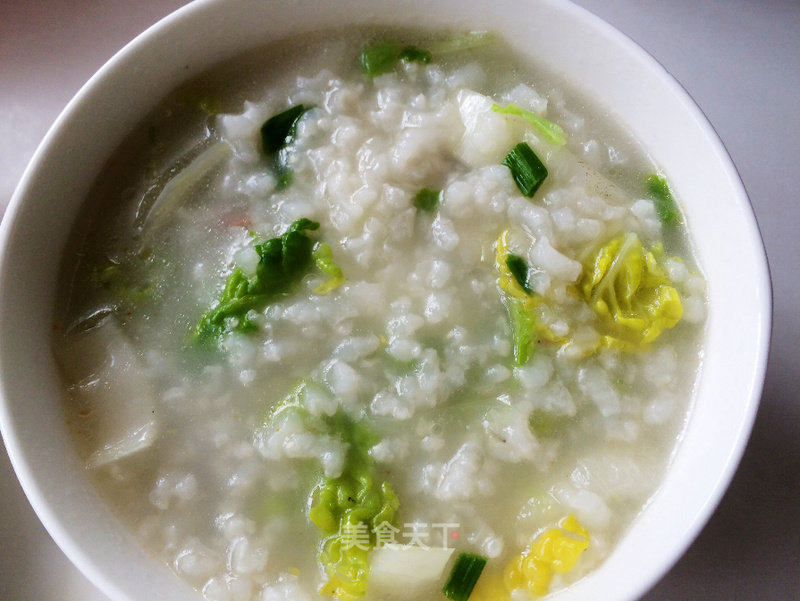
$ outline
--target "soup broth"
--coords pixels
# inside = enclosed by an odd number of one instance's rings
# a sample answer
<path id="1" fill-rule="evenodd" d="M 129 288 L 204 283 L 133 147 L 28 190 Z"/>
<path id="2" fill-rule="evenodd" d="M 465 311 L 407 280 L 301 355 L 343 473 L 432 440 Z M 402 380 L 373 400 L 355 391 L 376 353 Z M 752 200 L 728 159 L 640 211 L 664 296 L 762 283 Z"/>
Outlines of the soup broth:
<path id="1" fill-rule="evenodd" d="M 600 564 L 655 491 L 679 437 L 700 365 L 705 300 L 704 279 L 692 256 L 689 236 L 662 174 L 613 118 L 490 34 L 361 30 L 325 32 L 282 42 L 221 66 L 176 91 L 126 140 L 99 177 L 65 256 L 62 285 L 67 303 L 58 311 L 55 350 L 65 377 L 65 408 L 80 452 L 99 490 L 137 539 L 209 600 L 424 599 L 452 591 L 447 575 L 461 561 L 486 562 L 470 600 L 536 597 L 569 584 Z"/>

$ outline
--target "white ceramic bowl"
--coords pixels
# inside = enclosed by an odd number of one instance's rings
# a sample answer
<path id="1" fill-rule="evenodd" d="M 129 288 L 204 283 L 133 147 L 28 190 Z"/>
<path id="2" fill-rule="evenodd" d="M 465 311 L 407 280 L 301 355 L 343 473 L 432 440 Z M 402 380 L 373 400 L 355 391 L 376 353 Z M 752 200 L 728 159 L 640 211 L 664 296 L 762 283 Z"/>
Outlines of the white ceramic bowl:
<path id="1" fill-rule="evenodd" d="M 690 97 L 650 56 L 613 28 L 576 6 L 559 0 L 324 0 L 199 0 L 161 21 L 124 48 L 87 83 L 53 125 L 26 172 L 3 221 L 0 249 L 0 373 L 2 388 L 1 423 L 7 449 L 26 494 L 50 534 L 79 569 L 114 601 L 150 599 L 197 600 L 201 596 L 141 551 L 95 493 L 72 446 L 61 409 L 59 383 L 50 350 L 50 329 L 61 253 L 71 226 L 97 173 L 128 131 L 172 88 L 215 63 L 287 34 L 328 26 L 370 22 L 499 30 L 523 53 L 546 59 L 555 71 L 593 97 L 626 124 L 666 173 L 683 204 L 699 260 L 708 278 L 709 310 L 703 367 L 690 417 L 663 484 L 605 563 L 588 577 L 554 596 L 558 599 L 633 599 L 644 593 L 680 556 L 710 516 L 728 484 L 744 448 L 758 404 L 765 369 L 771 313 L 770 285 L 763 247 L 743 186 L 719 139 Z"/>

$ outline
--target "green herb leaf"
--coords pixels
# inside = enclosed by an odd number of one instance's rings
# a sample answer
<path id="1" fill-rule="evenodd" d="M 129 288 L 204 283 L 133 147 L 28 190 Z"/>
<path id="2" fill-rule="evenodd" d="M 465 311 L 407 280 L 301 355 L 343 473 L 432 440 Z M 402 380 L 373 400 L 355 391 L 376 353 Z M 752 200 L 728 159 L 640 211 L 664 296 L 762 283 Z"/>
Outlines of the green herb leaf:
<path id="1" fill-rule="evenodd" d="M 548 173 L 546 168 L 527 143 L 521 142 L 514 147 L 507 155 L 502 164 L 508 167 L 518 187 L 523 194 L 528 197 L 532 197 L 547 177 Z"/>
<path id="2" fill-rule="evenodd" d="M 652 174 L 647 179 L 647 187 L 656 209 L 659 218 L 664 225 L 675 225 L 681 223 L 681 216 L 667 181 L 665 177 L 657 174 Z"/>
<path id="3" fill-rule="evenodd" d="M 434 190 L 426 188 L 422 188 L 416 195 L 414 199 L 414 206 L 422 211 L 431 212 L 437 207 L 440 201 L 442 192 L 441 190 Z"/>
<path id="4" fill-rule="evenodd" d="M 487 562 L 487 558 L 469 553 L 460 553 L 446 583 L 443 588 L 443 592 L 446 597 L 452 601 L 467 601 L 473 590 Z"/>
<path id="5" fill-rule="evenodd" d="M 563 129 L 557 124 L 531 111 L 522 108 L 514 104 L 510 104 L 504 107 L 494 104 L 491 110 L 503 114 L 509 114 L 518 116 L 524 119 L 535 128 L 547 139 L 557 145 L 563 145 L 566 141 L 566 135 Z"/>

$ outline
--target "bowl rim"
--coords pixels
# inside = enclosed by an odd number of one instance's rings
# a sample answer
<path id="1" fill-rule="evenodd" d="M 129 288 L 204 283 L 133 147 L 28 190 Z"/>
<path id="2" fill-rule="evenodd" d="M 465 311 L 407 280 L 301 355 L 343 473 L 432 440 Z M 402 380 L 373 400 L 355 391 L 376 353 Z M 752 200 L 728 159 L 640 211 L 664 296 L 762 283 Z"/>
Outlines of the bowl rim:
<path id="1" fill-rule="evenodd" d="M 650 565 L 649 571 L 629 575 L 624 598 L 632 599 L 643 594 L 667 572 L 695 539 L 719 503 L 733 476 L 744 452 L 756 415 L 766 372 L 771 331 L 772 295 L 768 263 L 754 213 L 741 179 L 721 140 L 704 114 L 688 93 L 656 59 L 627 36 L 589 11 L 567 0 L 538 0 L 537 4 L 579 20 L 607 42 L 614 45 L 648 68 L 684 109 L 719 162 L 718 167 L 730 185 L 751 250 L 756 279 L 750 284 L 757 295 L 751 370 L 744 379 L 747 401 L 742 403 L 736 424 L 730 426 L 724 461 L 713 482 L 706 488 L 701 504 L 692 507 L 692 514 L 670 541 L 667 554 L 662 551 L 656 566 Z M 40 171 L 54 161 L 54 148 L 75 124 L 76 116 L 120 70 L 132 68 L 138 56 L 154 43 L 159 43 L 186 20 L 214 11 L 226 4 L 244 5 L 254 0 L 195 0 L 157 22 L 118 51 L 77 93 L 54 122 L 26 168 L 0 225 L 0 281 L 5 280 L 10 269 L 15 269 L 13 247 L 17 225 L 28 205 Z M 74 526 L 68 526 L 54 508 L 32 466 L 40 457 L 31 457 L 31 450 L 23 440 L 30 429 L 19 425 L 7 401 L 15 394 L 5 389 L 13 368 L 3 353 L 0 358 L 0 426 L 10 459 L 21 485 L 39 518 L 55 541 L 82 572 L 103 591 L 114 599 L 134 599 L 132 580 L 122 585 L 97 564 L 97 558 L 75 543 Z M 587 577 L 564 590 L 554 594 L 553 598 L 570 597 L 592 590 L 595 598 L 607 598 L 596 587 L 613 584 L 598 567 Z M 11 294 L 2 287 L 0 291 L 0 333 L 4 333 L 7 322 L 5 304 Z M 365 5 L 367 0 L 346 0 L 347 6 Z M 616 549 L 604 565 L 619 555 Z M 629 550 L 618 562 L 623 562 L 631 556 Z M 478 5 L 478 0 L 467 0 L 466 5 Z M 401 4 L 414 5 L 413 0 L 402 0 Z M 313 0 L 307 0 L 303 6 L 313 6 Z M 657 492 L 650 504 L 658 503 Z M 185 598 L 194 598 L 195 592 Z"/>

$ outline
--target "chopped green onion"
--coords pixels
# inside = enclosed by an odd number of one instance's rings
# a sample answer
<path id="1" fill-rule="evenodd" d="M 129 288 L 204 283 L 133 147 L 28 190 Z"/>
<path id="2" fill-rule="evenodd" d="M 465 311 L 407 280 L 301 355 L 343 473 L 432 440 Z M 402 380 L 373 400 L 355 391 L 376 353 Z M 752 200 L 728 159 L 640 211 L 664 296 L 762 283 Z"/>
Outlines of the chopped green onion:
<path id="1" fill-rule="evenodd" d="M 506 264 L 515 279 L 526 293 L 530 294 L 532 290 L 528 284 L 528 266 L 523 258 L 515 254 L 509 253 L 506 258 Z"/>
<path id="2" fill-rule="evenodd" d="M 490 45 L 496 40 L 495 35 L 489 31 L 472 31 L 461 35 L 450 37 L 437 41 L 432 42 L 428 45 L 431 51 L 435 55 L 446 54 L 476 49 Z"/>
<path id="3" fill-rule="evenodd" d="M 487 558 L 469 553 L 460 553 L 447 581 L 443 588 L 443 592 L 446 597 L 452 601 L 467 601 L 473 590 L 487 562 Z"/>
<path id="4" fill-rule="evenodd" d="M 267 155 L 271 155 L 279 151 L 291 142 L 295 135 L 297 123 L 302 115 L 310 108 L 300 104 L 284 111 L 268 119 L 261 127 L 261 135 L 263 150 Z"/>
<path id="5" fill-rule="evenodd" d="M 400 53 L 399 59 L 411 62 L 416 62 L 429 63 L 432 57 L 431 52 L 422 48 L 416 46 L 410 45 L 403 48 Z"/>
<path id="6" fill-rule="evenodd" d="M 363 72 L 370 77 L 374 77 L 390 70 L 399 57 L 400 49 L 397 43 L 392 41 L 386 41 L 371 45 L 363 49 L 360 56 L 360 62 Z"/>
<path id="7" fill-rule="evenodd" d="M 531 111 L 522 108 L 514 104 L 510 104 L 504 107 L 494 103 L 491 110 L 503 114 L 509 114 L 518 116 L 524 119 L 535 128 L 547 139 L 557 145 L 563 145 L 566 141 L 566 136 L 564 130 L 557 124 Z"/>
<path id="8" fill-rule="evenodd" d="M 648 190 L 653 200 L 659 218 L 664 225 L 672 225 L 681 223 L 681 216 L 674 198 L 665 177 L 657 174 L 652 174 L 647 179 L 647 184 Z"/>
<path id="9" fill-rule="evenodd" d="M 507 155 L 502 164 L 508 167 L 518 187 L 523 194 L 531 198 L 544 181 L 548 174 L 547 169 L 535 154 L 527 143 L 521 142 L 514 147 Z"/>
<path id="10" fill-rule="evenodd" d="M 365 47 L 360 54 L 360 63 L 362 71 L 371 78 L 378 76 L 391 70 L 399 60 L 428 63 L 431 59 L 431 53 L 424 49 L 411 45 L 404 46 L 393 40 L 385 40 Z"/>
<path id="11" fill-rule="evenodd" d="M 414 206 L 419 209 L 428 212 L 433 211 L 437 206 L 440 201 L 442 192 L 439 190 L 434 190 L 426 188 L 422 188 L 416 195 L 414 201 Z"/>

